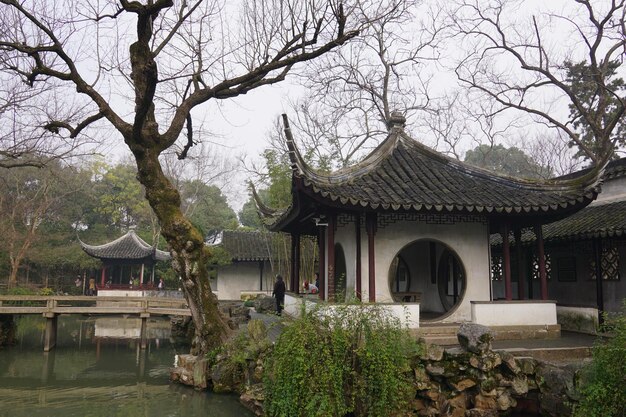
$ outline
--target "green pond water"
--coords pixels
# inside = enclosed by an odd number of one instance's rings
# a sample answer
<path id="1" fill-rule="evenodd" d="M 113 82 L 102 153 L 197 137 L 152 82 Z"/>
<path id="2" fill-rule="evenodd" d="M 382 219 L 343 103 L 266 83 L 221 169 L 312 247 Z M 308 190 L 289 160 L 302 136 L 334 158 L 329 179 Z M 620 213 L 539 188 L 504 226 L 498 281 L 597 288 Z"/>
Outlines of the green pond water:
<path id="1" fill-rule="evenodd" d="M 24 316 L 17 318 L 17 345 L 0 350 L 0 417 L 143 417 L 178 416 L 247 417 L 253 415 L 239 403 L 237 397 L 198 392 L 190 388 L 168 383 L 169 370 L 173 363 L 175 354 L 188 352 L 188 347 L 176 345 L 170 341 L 169 319 L 151 319 L 148 324 L 149 348 L 141 351 L 138 341 L 140 320 L 136 318 L 61 316 L 58 323 L 57 347 L 47 354 L 43 352 L 44 319 L 40 317 Z"/>

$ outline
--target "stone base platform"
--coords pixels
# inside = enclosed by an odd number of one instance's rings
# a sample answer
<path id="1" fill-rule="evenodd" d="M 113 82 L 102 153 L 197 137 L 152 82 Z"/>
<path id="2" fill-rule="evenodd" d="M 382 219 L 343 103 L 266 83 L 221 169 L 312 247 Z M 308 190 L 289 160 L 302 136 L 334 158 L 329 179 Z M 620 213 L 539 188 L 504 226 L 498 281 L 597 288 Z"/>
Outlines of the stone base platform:
<path id="1" fill-rule="evenodd" d="M 493 332 L 496 340 L 518 340 L 541 339 L 556 339 L 560 337 L 561 333 L 561 326 L 557 324 L 555 325 L 533 325 L 511 326 L 489 326 Z M 445 346 L 458 345 L 457 335 L 460 323 L 442 323 L 438 324 L 432 323 L 422 324 L 420 328 L 410 330 L 415 337 L 424 339 L 428 343 Z"/>

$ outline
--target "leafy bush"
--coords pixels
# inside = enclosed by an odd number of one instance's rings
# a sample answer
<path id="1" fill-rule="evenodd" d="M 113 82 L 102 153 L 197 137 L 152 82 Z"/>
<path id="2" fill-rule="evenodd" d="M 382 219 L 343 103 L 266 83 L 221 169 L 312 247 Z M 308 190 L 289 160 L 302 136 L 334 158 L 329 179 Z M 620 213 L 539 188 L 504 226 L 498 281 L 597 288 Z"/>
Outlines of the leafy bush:
<path id="1" fill-rule="evenodd" d="M 7 291 L 7 295 L 37 295 L 37 291 L 31 288 L 27 287 L 12 287 L 14 288 L 9 288 Z"/>
<path id="2" fill-rule="evenodd" d="M 39 290 L 39 295 L 44 296 L 50 296 L 55 295 L 55 291 L 51 288 L 45 287 Z"/>
<path id="3" fill-rule="evenodd" d="M 419 346 L 397 320 L 380 306 L 338 305 L 331 310 L 316 309 L 309 312 L 302 312 L 301 317 L 284 329 L 268 361 L 265 374 L 266 408 L 268 416 L 343 416 L 349 414 L 356 416 L 390 416 L 405 407 L 413 392 L 411 383 L 410 362 L 418 351 Z"/>
<path id="4" fill-rule="evenodd" d="M 613 336 L 608 340 L 595 346 L 593 353 L 593 360 L 584 373 L 580 390 L 581 400 L 575 410 L 574 417 L 621 417 L 626 416 L 626 315 L 626 302 L 625 300 L 622 314 L 606 322 Z"/>

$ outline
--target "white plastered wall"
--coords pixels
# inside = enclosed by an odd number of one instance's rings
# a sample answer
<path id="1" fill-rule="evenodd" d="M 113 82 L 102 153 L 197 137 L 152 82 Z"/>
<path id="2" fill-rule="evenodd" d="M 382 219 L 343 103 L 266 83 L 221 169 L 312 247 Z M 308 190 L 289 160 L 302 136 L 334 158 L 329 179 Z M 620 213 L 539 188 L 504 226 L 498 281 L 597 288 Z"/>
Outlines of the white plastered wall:
<path id="1" fill-rule="evenodd" d="M 260 268 L 258 260 L 250 262 L 235 262 L 229 265 L 220 266 L 218 269 L 217 280 L 217 291 L 218 299 L 223 300 L 239 300 L 241 296 L 242 291 L 260 291 Z M 263 290 L 267 290 L 266 286 L 272 285 L 272 272 L 270 268 L 269 262 L 266 262 L 263 270 Z"/>
<path id="2" fill-rule="evenodd" d="M 377 232 L 375 236 L 375 252 L 376 302 L 393 303 L 388 281 L 388 274 L 391 263 L 400 250 L 411 243 L 421 239 L 435 240 L 449 247 L 459 258 L 465 270 L 467 286 L 460 305 L 440 321 L 448 322 L 471 321 L 471 308 L 470 301 L 490 301 L 489 240 L 488 225 L 486 221 L 477 220 L 476 217 L 468 216 L 472 221 L 461 221 L 449 224 L 433 224 L 423 221 L 400 220 L 388 222 L 379 220 Z M 354 289 L 354 282 L 356 266 L 356 244 L 354 223 L 353 221 L 344 226 L 339 225 L 335 234 L 335 243 L 341 244 L 345 254 L 348 279 L 348 289 Z M 361 238 L 362 297 L 364 301 L 369 299 L 368 276 L 368 240 L 362 215 Z"/>

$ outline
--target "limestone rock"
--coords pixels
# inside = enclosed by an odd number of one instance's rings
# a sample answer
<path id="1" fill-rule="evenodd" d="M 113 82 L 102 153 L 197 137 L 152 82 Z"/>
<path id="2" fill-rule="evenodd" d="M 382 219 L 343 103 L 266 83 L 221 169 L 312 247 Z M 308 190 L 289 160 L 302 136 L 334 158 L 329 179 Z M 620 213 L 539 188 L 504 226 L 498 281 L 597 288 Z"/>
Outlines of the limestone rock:
<path id="1" fill-rule="evenodd" d="M 264 414 L 263 403 L 265 399 L 263 387 L 260 383 L 249 387 L 241 394 L 240 398 L 240 402 L 257 416 L 263 416 Z"/>
<path id="2" fill-rule="evenodd" d="M 425 354 L 424 352 L 425 359 L 432 361 L 440 361 L 443 359 L 444 353 L 444 348 L 438 345 L 434 344 L 429 344 L 425 345 Z"/>
<path id="3" fill-rule="evenodd" d="M 501 361 L 505 366 L 505 368 L 513 374 L 516 375 L 520 373 L 521 369 L 517 362 L 515 358 L 511 353 L 507 352 L 500 352 Z"/>
<path id="4" fill-rule="evenodd" d="M 511 389 L 514 395 L 519 396 L 521 396 L 527 394 L 529 389 L 527 378 L 524 376 L 520 376 L 518 377 L 517 377 L 512 380 Z"/>
<path id="5" fill-rule="evenodd" d="M 517 357 L 516 359 L 519 366 L 520 366 L 521 372 L 522 372 L 527 375 L 531 375 L 535 373 L 537 363 L 535 359 L 531 357 Z"/>
<path id="6" fill-rule="evenodd" d="M 254 301 L 254 307 L 257 313 L 270 313 L 275 311 L 276 302 L 274 298 L 263 295 L 259 295 Z"/>
<path id="7" fill-rule="evenodd" d="M 259 342 L 263 340 L 267 337 L 267 328 L 265 324 L 262 320 L 255 320 L 248 321 L 247 328 L 249 337 L 255 342 Z"/>
<path id="8" fill-rule="evenodd" d="M 477 394 L 474 398 L 473 402 L 476 409 L 489 410 L 496 410 L 497 405 L 495 397 L 488 397 L 481 394 Z"/>
<path id="9" fill-rule="evenodd" d="M 492 352 L 486 352 L 479 356 L 471 356 L 469 362 L 471 366 L 484 372 L 488 372 L 492 370 L 501 364 L 501 360 L 500 356 L 496 353 Z"/>
<path id="10" fill-rule="evenodd" d="M 466 411 L 466 417 L 498 417 L 498 412 L 495 410 L 474 408 Z"/>
<path id="11" fill-rule="evenodd" d="M 494 337 L 492 332 L 488 327 L 472 323 L 462 323 L 458 331 L 457 336 L 460 346 L 467 351 L 478 354 L 482 354 L 491 350 L 491 343 Z"/>
<path id="12" fill-rule="evenodd" d="M 445 373 L 445 369 L 442 365 L 438 364 L 431 364 L 429 363 L 426 367 L 426 372 L 431 375 L 434 376 L 440 376 L 444 374 Z"/>
<path id="13" fill-rule="evenodd" d="M 457 391 L 461 392 L 466 390 L 476 385 L 475 381 L 469 378 L 462 378 L 455 382 L 450 381 L 450 385 Z"/>
<path id="14" fill-rule="evenodd" d="M 515 399 L 513 399 L 510 395 L 508 391 L 504 390 L 502 390 L 498 395 L 496 399 L 497 409 L 501 411 L 506 411 L 513 407 L 515 407 L 516 403 Z"/>
<path id="15" fill-rule="evenodd" d="M 205 358 L 192 355 L 177 355 L 176 365 L 170 372 L 170 380 L 199 389 L 207 389 L 207 359 Z"/>

